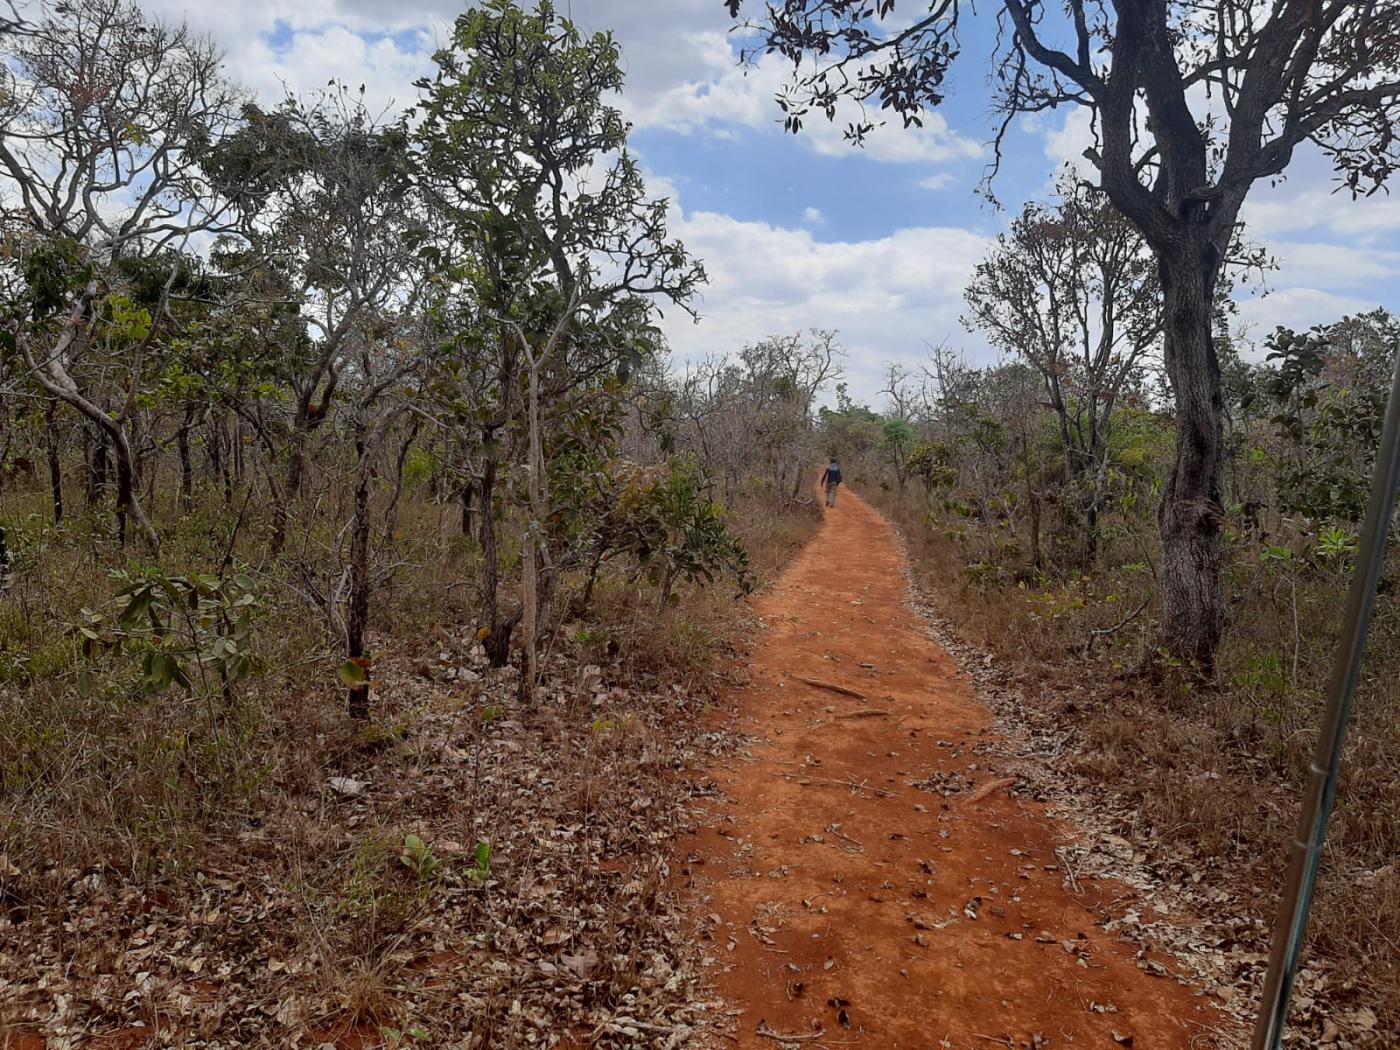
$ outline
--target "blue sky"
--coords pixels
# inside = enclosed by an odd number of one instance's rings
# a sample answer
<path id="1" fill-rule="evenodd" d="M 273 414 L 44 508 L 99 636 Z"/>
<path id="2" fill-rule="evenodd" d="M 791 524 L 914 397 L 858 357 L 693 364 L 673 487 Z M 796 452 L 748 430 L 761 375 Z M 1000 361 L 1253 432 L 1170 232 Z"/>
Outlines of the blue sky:
<path id="1" fill-rule="evenodd" d="M 665 323 L 677 361 L 733 351 L 768 334 L 813 327 L 837 330 L 848 351 L 846 368 L 853 393 L 878 404 L 881 372 L 890 360 L 917 369 L 930 344 L 947 340 L 977 362 L 994 359 L 983 341 L 960 326 L 962 288 L 992 238 L 1027 200 L 1045 195 L 1059 167 L 1089 144 L 1084 114 L 1068 110 L 1021 122 L 1012 131 L 995 189 L 1006 210 L 995 210 L 974 192 L 987 164 L 994 119 L 990 109 L 991 4 L 969 23 L 944 107 L 919 133 L 884 128 L 863 151 L 845 145 L 839 128 L 815 120 L 799 137 L 783 134 L 771 96 L 784 71 L 771 61 L 748 73 L 738 69 L 722 0 L 558 0 L 583 26 L 615 31 L 624 53 L 629 83 L 621 106 L 634 124 L 633 142 L 655 190 L 675 199 L 677 229 L 712 274 L 699 325 L 673 315 Z M 462 0 L 143 0 L 146 9 L 171 19 L 185 18 L 223 44 L 231 75 L 271 101 L 286 88 L 312 91 L 333 77 L 358 85 L 383 104 L 413 102 L 412 79 L 426 70 Z M 1241 302 L 1240 324 L 1260 340 L 1278 323 L 1300 328 L 1378 305 L 1400 306 L 1392 290 L 1400 273 L 1400 200 L 1384 196 L 1356 204 L 1336 193 L 1321 158 L 1303 154 L 1281 186 L 1258 186 L 1246 212 L 1253 238 L 1271 248 L 1280 263 L 1266 296 Z"/>

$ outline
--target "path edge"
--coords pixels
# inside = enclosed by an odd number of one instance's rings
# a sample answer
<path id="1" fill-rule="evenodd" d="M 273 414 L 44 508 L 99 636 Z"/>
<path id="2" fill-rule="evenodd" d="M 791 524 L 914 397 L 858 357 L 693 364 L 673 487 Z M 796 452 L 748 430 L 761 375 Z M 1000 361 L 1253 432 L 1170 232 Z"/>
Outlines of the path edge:
<path id="1" fill-rule="evenodd" d="M 932 640 L 946 652 L 978 702 L 990 713 L 996 732 L 1006 746 L 995 751 L 1056 817 L 1061 831 L 1075 833 L 1069 847 L 1084 850 L 1078 873 L 1123 883 L 1144 903 L 1151 897 L 1153 910 L 1173 919 L 1146 924 L 1129 920 L 1121 907 L 1113 908 L 1115 918 L 1099 928 L 1142 949 L 1153 948 L 1172 959 L 1194 989 L 1231 1025 L 1210 1029 L 1220 1050 L 1243 1050 L 1247 1043 L 1256 972 L 1262 974 L 1264 956 L 1246 951 L 1226 952 L 1213 947 L 1197 916 L 1201 906 L 1180 892 L 1142 856 L 1143 850 L 1112 829 L 1103 809 L 1128 810 L 1133 808 L 1117 793 L 1053 769 L 1047 762 L 1059 754 L 1037 749 L 1062 747 L 1068 736 L 1051 715 L 1025 700 L 1011 675 L 998 666 L 994 655 L 964 640 L 950 621 L 938 614 L 935 593 L 919 579 L 904 531 L 868 499 L 863 501 L 887 525 L 900 555 L 905 583 L 905 604 Z"/>

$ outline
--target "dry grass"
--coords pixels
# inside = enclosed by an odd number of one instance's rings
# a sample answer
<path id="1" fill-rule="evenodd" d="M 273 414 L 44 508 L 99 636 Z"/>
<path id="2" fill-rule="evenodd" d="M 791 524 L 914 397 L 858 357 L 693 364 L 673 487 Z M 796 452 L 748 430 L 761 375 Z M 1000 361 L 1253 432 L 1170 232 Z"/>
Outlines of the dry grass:
<path id="1" fill-rule="evenodd" d="M 4 506 L 18 560 L 0 631 L 0 1024 L 40 1030 L 62 1047 L 88 1034 L 153 1023 L 167 1045 L 311 1047 L 349 1034 L 381 1043 L 381 1028 L 427 1029 L 418 1045 L 523 1046 L 595 1035 L 597 1046 L 659 1046 L 687 1031 L 691 945 L 674 916 L 665 861 L 688 816 L 681 770 L 702 760 L 707 713 L 741 608 L 726 585 L 690 592 L 659 616 L 654 597 L 618 573 L 602 579 L 594 610 L 565 627 L 547 661 L 547 701 L 526 711 L 516 707 L 514 670 L 490 671 L 467 627 L 476 597 L 476 552 L 457 534 L 455 511 L 409 497 L 399 511 L 397 561 L 376 599 L 377 685 L 371 726 L 346 720 L 332 632 L 307 592 L 337 573 L 334 492 L 277 563 L 265 552 L 270 523 L 250 514 L 239 528 L 238 556 L 261 581 L 265 607 L 257 640 L 264 667 L 219 708 L 176 691 L 142 698 L 129 660 L 107 653 L 95 668 L 96 690 L 84 697 L 75 686 L 83 661 L 70 627 L 113 588 L 107 572 L 129 561 L 102 531 L 77 517 L 60 532 L 44 524 L 39 495 Z M 744 516 L 744 537 L 759 575 L 771 576 L 815 529 L 820 516 L 801 507 Z M 210 570 L 226 545 L 236 508 L 164 524 L 166 571 Z M 421 837 L 432 863 L 404 863 L 405 836 Z M 336 776 L 365 783 L 362 796 L 330 786 Z M 490 844 L 490 864 L 478 865 L 477 843 Z M 505 572 L 513 575 L 515 550 L 507 544 Z"/>

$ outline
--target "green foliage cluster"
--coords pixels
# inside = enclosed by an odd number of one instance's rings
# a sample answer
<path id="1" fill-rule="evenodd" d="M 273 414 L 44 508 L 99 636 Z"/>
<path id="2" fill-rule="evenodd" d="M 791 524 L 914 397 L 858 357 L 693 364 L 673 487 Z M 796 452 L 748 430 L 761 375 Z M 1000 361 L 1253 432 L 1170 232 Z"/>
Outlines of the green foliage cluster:
<path id="1" fill-rule="evenodd" d="M 92 669 L 105 652 L 139 660 L 141 692 L 152 697 L 175 685 L 193 695 L 226 690 L 255 671 L 258 664 L 255 632 L 262 608 L 260 586 L 244 571 L 221 577 L 207 574 L 170 574 L 155 566 L 113 570 L 111 575 L 117 586 L 110 610 L 84 608 L 75 632 L 89 665 L 78 674 L 78 689 L 87 694 L 93 690 Z"/>

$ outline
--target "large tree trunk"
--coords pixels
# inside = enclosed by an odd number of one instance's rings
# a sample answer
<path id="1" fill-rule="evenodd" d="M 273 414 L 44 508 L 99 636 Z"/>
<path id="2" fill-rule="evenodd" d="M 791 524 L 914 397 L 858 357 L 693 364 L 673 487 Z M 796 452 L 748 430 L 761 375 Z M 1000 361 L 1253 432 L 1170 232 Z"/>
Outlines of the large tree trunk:
<path id="1" fill-rule="evenodd" d="M 1223 400 L 1219 366 L 1212 339 L 1212 307 L 1218 264 L 1210 247 L 1200 247 L 1160 257 L 1164 302 L 1165 361 L 1176 402 L 1176 459 L 1163 495 L 1159 518 L 1162 547 L 1163 642 L 1170 653 L 1210 673 L 1224 627 L 1224 594 L 1222 572 L 1221 528 L 1224 467 Z"/>
<path id="2" fill-rule="evenodd" d="M 233 417 L 232 428 L 232 446 L 233 476 L 241 485 L 245 480 L 246 474 L 244 422 L 241 416 L 235 413 Z"/>
<path id="3" fill-rule="evenodd" d="M 472 506 L 475 489 L 475 483 L 469 478 L 460 487 L 458 496 L 461 514 L 460 521 L 461 534 L 465 537 L 470 537 L 473 532 L 473 510 Z"/>
<path id="4" fill-rule="evenodd" d="M 310 432 L 305 414 L 300 408 L 294 416 L 288 452 L 288 460 L 283 499 L 276 508 L 273 533 L 271 539 L 271 552 L 274 557 L 279 555 L 285 543 L 289 528 L 293 502 L 299 497 L 304 481 L 304 469 Z"/>
<path id="5" fill-rule="evenodd" d="M 219 442 L 223 447 L 223 458 L 221 475 L 223 484 L 223 497 L 226 505 L 231 505 L 233 500 L 234 482 L 234 446 L 226 414 L 221 410 L 216 417 L 217 430 Z"/>
<path id="6" fill-rule="evenodd" d="M 1091 570 L 1097 561 L 1099 546 L 1099 517 L 1100 509 L 1097 495 L 1092 492 L 1086 502 L 1084 543 L 1082 557 L 1084 570 Z"/>
<path id="7" fill-rule="evenodd" d="M 309 407 L 302 400 L 293 415 L 285 487 L 285 491 L 289 500 L 297 498 L 301 495 L 304 477 L 306 459 L 312 427 Z"/>
<path id="8" fill-rule="evenodd" d="M 540 431 L 539 392 L 539 364 L 531 357 L 527 395 L 528 442 L 528 496 L 530 513 L 524 537 L 521 583 L 525 655 L 524 672 L 521 679 L 520 692 L 522 700 L 531 700 L 538 677 L 540 540 L 544 522 L 544 488 L 542 442 Z"/>
<path id="9" fill-rule="evenodd" d="M 1044 564 L 1041 546 L 1041 534 L 1042 516 L 1040 495 L 1036 488 L 1032 461 L 1029 450 L 1029 438 L 1023 431 L 1021 435 L 1023 466 L 1025 478 L 1025 488 L 1028 507 L 1030 555 L 1032 571 L 1039 572 Z"/>
<path id="10" fill-rule="evenodd" d="M 89 428 L 84 427 L 85 444 L 92 450 L 87 460 L 88 466 L 85 489 L 87 503 L 90 510 L 100 506 L 106 495 L 108 475 L 108 447 L 105 435 L 99 428 L 93 433 Z"/>

